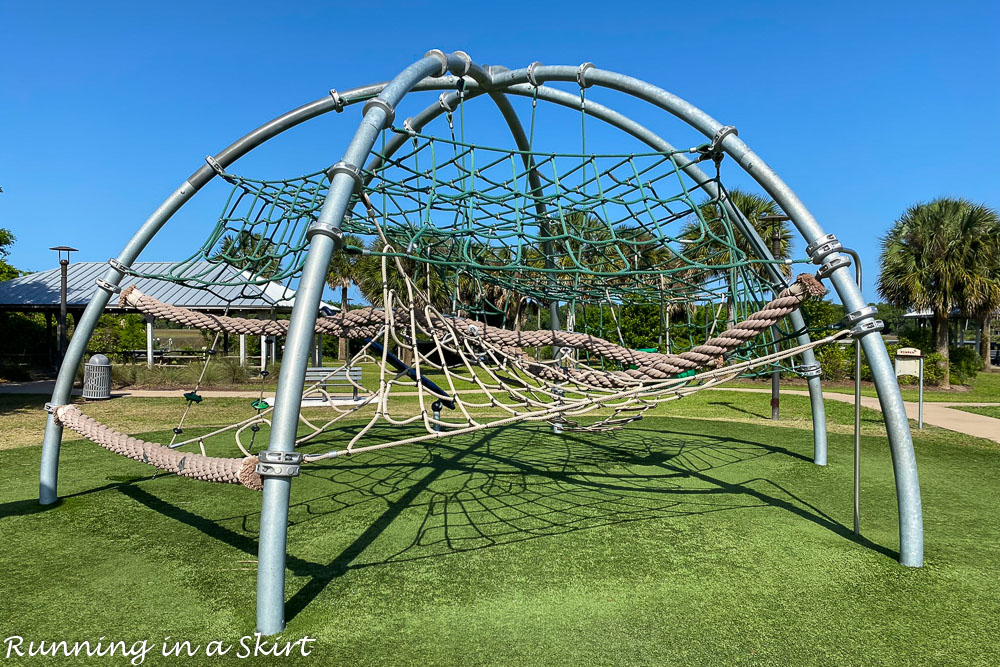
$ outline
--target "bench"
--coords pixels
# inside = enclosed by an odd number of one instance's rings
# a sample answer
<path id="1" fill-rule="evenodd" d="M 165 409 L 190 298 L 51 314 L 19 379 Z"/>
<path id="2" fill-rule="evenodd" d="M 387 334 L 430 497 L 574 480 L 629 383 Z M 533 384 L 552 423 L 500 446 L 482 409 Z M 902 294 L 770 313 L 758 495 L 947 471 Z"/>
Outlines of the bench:
<path id="1" fill-rule="evenodd" d="M 330 388 L 352 388 L 352 400 L 358 400 L 358 388 L 354 383 L 360 384 L 362 377 L 362 369 L 358 367 L 350 367 L 335 369 L 324 367 L 307 367 L 305 374 L 305 386 L 310 387 L 318 383 L 318 388 L 330 394 Z"/>

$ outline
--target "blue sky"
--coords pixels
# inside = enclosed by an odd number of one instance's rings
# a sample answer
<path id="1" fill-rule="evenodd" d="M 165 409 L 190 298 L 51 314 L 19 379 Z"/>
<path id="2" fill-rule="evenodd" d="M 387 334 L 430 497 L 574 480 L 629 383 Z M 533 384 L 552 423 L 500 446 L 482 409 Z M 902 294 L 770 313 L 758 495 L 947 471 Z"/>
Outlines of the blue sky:
<path id="1" fill-rule="evenodd" d="M 1000 3 L 926 2 L 584 3 L 185 3 L 2 3 L 0 16 L 0 223 L 18 236 L 10 261 L 21 269 L 42 270 L 57 265 L 51 244 L 68 244 L 80 248 L 74 260 L 104 260 L 116 254 L 146 216 L 209 155 L 275 115 L 337 89 L 386 80 L 430 48 L 467 50 L 477 62 L 519 67 L 536 60 L 549 64 L 593 63 L 644 79 L 691 101 L 724 123 L 738 126 L 742 138 L 789 182 L 824 227 L 861 252 L 869 271 L 864 293 L 873 300 L 879 237 L 909 204 L 942 196 L 958 196 L 1000 207 L 1000 135 L 994 126 L 1000 115 Z M 262 177 L 287 176 L 322 168 L 338 159 L 360 116 L 357 111 L 321 121 L 237 163 L 233 170 Z M 141 259 L 178 259 L 191 253 L 221 208 L 225 191 L 210 188 L 197 197 Z M 551 141 L 579 141 L 579 126 L 553 123 Z M 641 119 L 679 145 L 667 121 L 647 112 Z"/>

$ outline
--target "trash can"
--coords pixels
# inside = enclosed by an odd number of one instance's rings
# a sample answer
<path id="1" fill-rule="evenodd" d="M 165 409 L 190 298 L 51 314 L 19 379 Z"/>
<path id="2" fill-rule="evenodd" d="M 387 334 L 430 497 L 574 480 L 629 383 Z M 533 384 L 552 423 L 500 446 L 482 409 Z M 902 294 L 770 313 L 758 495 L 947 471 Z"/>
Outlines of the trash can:
<path id="1" fill-rule="evenodd" d="M 111 386 L 111 362 L 105 355 L 96 354 L 85 364 L 83 390 L 83 397 L 87 399 L 109 399 Z"/>

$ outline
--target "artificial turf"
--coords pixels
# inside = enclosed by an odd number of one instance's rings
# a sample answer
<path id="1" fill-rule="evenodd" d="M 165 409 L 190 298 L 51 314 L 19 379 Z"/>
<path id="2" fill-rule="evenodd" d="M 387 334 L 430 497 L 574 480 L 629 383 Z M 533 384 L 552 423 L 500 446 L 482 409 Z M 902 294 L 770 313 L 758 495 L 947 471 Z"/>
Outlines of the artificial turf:
<path id="1" fill-rule="evenodd" d="M 887 444 L 877 433 L 863 437 L 863 537 L 851 535 L 851 436 L 831 428 L 829 466 L 811 465 L 811 431 L 759 423 L 748 395 L 722 392 L 701 399 L 712 417 L 732 410 L 734 422 L 657 415 L 615 434 L 551 433 L 543 426 L 516 426 L 421 446 L 401 447 L 309 466 L 293 485 L 288 547 L 287 638 L 316 637 L 310 657 L 283 659 L 284 664 L 942 664 L 992 664 L 1000 652 L 1000 580 L 997 576 L 1000 450 L 982 441 L 957 437 L 937 429 L 915 435 L 925 515 L 926 566 L 918 570 L 898 566 L 895 498 Z M 0 605 L 0 640 L 14 634 L 30 639 L 138 639 L 236 642 L 253 631 L 259 495 L 238 486 L 210 485 L 163 474 L 154 479 L 149 468 L 68 436 L 61 460 L 60 504 L 43 510 L 35 504 L 39 448 L 20 446 L 0 451 L 5 483 L 0 488 L 0 565 L 5 573 Z M 238 644 L 222 663 L 275 664 L 275 659 L 237 659 Z M 153 404 L 127 398 L 118 409 L 147 413 Z M 202 664 L 198 657 L 180 661 L 152 656 L 143 664 Z M 341 433 L 311 449 L 330 448 Z M 788 401 L 789 418 L 795 418 L 798 402 Z M 48 664 L 44 658 L 23 659 L 23 664 Z"/>

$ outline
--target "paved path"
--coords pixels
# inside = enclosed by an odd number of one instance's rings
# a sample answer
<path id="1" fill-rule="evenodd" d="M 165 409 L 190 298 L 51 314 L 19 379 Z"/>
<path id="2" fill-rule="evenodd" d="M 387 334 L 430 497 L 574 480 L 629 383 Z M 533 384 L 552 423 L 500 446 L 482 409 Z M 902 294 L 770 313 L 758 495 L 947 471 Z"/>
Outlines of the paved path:
<path id="1" fill-rule="evenodd" d="M 1000 403 L 954 402 L 931 402 L 924 400 L 924 423 L 973 436 L 1000 442 L 1000 419 L 954 409 L 953 406 L 1000 406 Z M 854 404 L 854 395 L 834 392 L 823 392 L 824 399 Z M 904 401 L 907 416 L 915 422 L 918 417 L 918 402 Z M 881 407 L 876 397 L 862 396 L 861 403 L 863 407 L 881 411 Z M 729 388 L 711 389 L 713 390 L 771 394 L 769 389 Z M 807 390 L 782 389 L 781 394 L 786 395 L 810 396 Z"/>
<path id="2" fill-rule="evenodd" d="M 954 406 L 1000 406 L 1000 403 L 952 402 L 934 402 L 924 401 L 924 423 L 973 436 L 1000 442 L 1000 420 L 986 416 L 955 409 Z M 55 381 L 33 381 L 29 382 L 13 382 L 0 384 L 0 393 L 33 394 L 52 394 Z M 139 397 L 178 397 L 184 390 L 141 390 L 115 391 L 112 395 L 116 397 L 132 396 Z M 206 397 L 230 397 L 257 398 L 259 391 L 235 391 L 201 390 L 200 394 Z M 823 392 L 824 399 L 854 404 L 854 394 Z M 733 388 L 719 387 L 710 390 L 769 394 L 771 389 Z M 904 405 L 909 419 L 916 420 L 918 416 L 917 402 L 905 401 Z M 862 395 L 862 406 L 880 411 L 879 399 Z M 782 389 L 782 394 L 808 396 L 807 390 Z M 272 397 L 274 392 L 265 392 L 266 397 Z M 75 389 L 74 394 L 79 395 L 81 390 Z"/>

